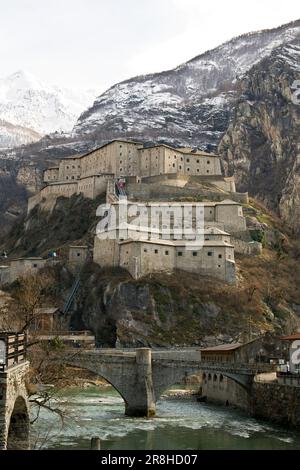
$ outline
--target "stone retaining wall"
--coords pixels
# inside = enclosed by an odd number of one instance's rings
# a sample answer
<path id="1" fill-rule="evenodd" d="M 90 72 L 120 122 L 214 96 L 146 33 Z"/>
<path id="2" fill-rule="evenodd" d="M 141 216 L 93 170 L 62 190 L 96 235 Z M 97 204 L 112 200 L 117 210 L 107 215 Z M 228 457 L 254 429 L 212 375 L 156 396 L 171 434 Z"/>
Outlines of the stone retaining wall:
<path id="1" fill-rule="evenodd" d="M 254 383 L 253 387 L 250 408 L 251 406 L 251 413 L 254 417 L 268 420 L 281 425 L 300 428 L 300 388 L 286 385 L 260 383 Z"/>

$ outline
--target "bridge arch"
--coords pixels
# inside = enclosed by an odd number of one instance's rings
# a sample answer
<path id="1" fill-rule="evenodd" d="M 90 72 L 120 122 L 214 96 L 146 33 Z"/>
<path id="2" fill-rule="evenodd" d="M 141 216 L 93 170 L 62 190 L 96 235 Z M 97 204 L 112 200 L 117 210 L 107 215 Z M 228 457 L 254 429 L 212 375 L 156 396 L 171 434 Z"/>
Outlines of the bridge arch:
<path id="1" fill-rule="evenodd" d="M 209 370 L 208 368 L 196 366 L 194 367 L 183 368 L 174 366 L 170 364 L 169 366 L 160 365 L 159 367 L 153 367 L 153 377 L 155 396 L 155 400 L 158 401 L 163 393 L 174 385 L 180 382 L 189 376 L 197 374 L 207 381 L 216 382 L 217 375 L 221 374 L 223 382 L 224 376 L 233 381 L 245 390 L 249 395 L 252 383 L 253 377 L 246 376 L 232 373 L 232 372 L 219 369 Z"/>
<path id="2" fill-rule="evenodd" d="M 15 400 L 11 413 L 9 417 L 9 422 L 7 436 L 7 449 L 22 450 L 27 450 L 29 446 L 30 419 L 28 405 L 26 400 L 23 396 L 19 395 Z"/>
<path id="3" fill-rule="evenodd" d="M 75 365 L 74 366 L 74 362 L 68 361 L 64 361 L 64 364 L 69 365 L 78 369 L 90 371 L 94 376 L 103 378 L 106 381 L 116 390 L 123 400 L 124 401 L 125 409 L 128 405 L 128 400 L 122 388 L 122 383 L 119 384 L 115 379 L 113 371 L 110 375 L 109 371 L 106 371 L 101 368 L 96 368 L 96 369 L 92 366 L 87 365 L 89 364 Z"/>

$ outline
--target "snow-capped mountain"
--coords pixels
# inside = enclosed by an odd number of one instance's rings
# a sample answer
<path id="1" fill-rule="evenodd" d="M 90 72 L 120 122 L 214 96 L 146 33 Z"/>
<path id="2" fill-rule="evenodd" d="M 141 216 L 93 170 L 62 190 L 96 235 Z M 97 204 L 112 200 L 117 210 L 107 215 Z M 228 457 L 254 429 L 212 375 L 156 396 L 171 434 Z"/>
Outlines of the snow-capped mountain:
<path id="1" fill-rule="evenodd" d="M 154 140 L 160 140 L 191 145 L 197 145 L 204 148 L 208 145 L 216 146 L 227 127 L 231 109 L 238 92 L 238 81 L 257 63 L 269 55 L 276 48 L 300 36 L 300 20 L 278 28 L 251 33 L 238 37 L 181 65 L 173 70 L 155 74 L 136 77 L 115 85 L 96 99 L 92 107 L 81 115 L 74 129 L 76 137 L 90 134 L 98 140 L 101 138 L 108 139 L 121 134 L 136 137 L 142 136 Z"/>
<path id="2" fill-rule="evenodd" d="M 6 125 L 0 125 L 0 147 L 11 147 L 16 145 L 25 144 L 38 139 L 43 135 L 57 131 L 60 132 L 69 132 L 72 128 L 78 117 L 82 111 L 92 104 L 94 97 L 93 92 L 79 92 L 62 89 L 52 86 L 43 83 L 28 72 L 20 71 L 0 80 L 0 120 L 5 121 Z"/>
<path id="3" fill-rule="evenodd" d="M 20 146 L 21 145 L 25 145 L 38 140 L 43 136 L 31 129 L 26 128 L 18 125 L 14 125 L 5 121 L 0 119 L 0 148 L 6 148 L 6 149 Z"/>
<path id="4" fill-rule="evenodd" d="M 236 176 L 238 190 L 246 191 L 262 200 L 280 215 L 295 230 L 300 231 L 299 193 L 300 106 L 292 98 L 296 94 L 294 82 L 298 83 L 300 70 L 300 19 L 292 23 L 273 29 L 243 35 L 199 56 L 172 70 L 156 74 L 136 77 L 115 85 L 99 97 L 90 108 L 81 115 L 71 134 L 53 133 L 23 148 L 0 151 L 0 192 L 3 185 L 7 188 L 7 171 L 11 177 L 10 189 L 5 191 L 6 196 L 0 204 L 0 217 L 15 200 L 16 189 L 20 186 L 19 172 L 32 169 L 32 179 L 36 178 L 43 168 L 51 165 L 58 159 L 91 150 L 114 138 L 126 138 L 178 144 L 218 151 L 224 160 L 224 167 Z M 18 196 L 25 205 L 25 194 Z M 32 188 L 22 181 L 23 187 Z"/>

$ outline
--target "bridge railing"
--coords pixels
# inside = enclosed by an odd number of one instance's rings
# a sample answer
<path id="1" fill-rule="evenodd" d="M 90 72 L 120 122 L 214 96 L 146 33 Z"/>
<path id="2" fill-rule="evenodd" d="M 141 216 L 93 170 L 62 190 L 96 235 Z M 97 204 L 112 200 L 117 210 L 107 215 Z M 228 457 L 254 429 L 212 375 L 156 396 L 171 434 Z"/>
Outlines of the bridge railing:
<path id="1" fill-rule="evenodd" d="M 26 341 L 25 334 L 20 334 L 13 332 L 0 332 L 0 372 L 4 372 L 6 369 L 22 362 L 25 360 L 26 348 Z"/>

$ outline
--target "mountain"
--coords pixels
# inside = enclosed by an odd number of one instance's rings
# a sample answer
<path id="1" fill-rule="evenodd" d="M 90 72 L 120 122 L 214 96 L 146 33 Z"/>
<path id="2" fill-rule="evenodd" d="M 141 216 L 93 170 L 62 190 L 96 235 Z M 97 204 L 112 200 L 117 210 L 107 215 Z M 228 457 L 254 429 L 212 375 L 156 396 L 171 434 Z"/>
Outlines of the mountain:
<path id="1" fill-rule="evenodd" d="M 41 169 L 59 158 L 90 150 L 114 138 L 130 138 L 175 144 L 182 144 L 221 152 L 227 174 L 235 174 L 238 190 L 248 190 L 251 195 L 263 200 L 267 206 L 279 213 L 293 230 L 300 231 L 299 200 L 300 164 L 299 118 L 300 106 L 293 98 L 295 92 L 292 88 L 295 80 L 299 80 L 299 65 L 300 19 L 278 28 L 246 34 L 236 38 L 183 64 L 172 70 L 156 74 L 136 77 L 115 85 L 96 99 L 93 105 L 82 114 L 70 134 L 53 133 L 34 143 L 18 149 L 0 151 L 0 195 L 1 191 L 1 168 L 7 176 L 14 168 L 13 180 L 29 190 L 38 186 Z M 15 188 L 12 194 L 8 193 L 4 203 L 8 214 L 10 196 L 15 203 Z"/>
<path id="2" fill-rule="evenodd" d="M 285 222 L 295 231 L 300 232 L 300 91 L 298 95 L 296 89 L 300 74 L 300 38 L 276 49 L 267 57 L 254 66 L 241 82 L 241 93 L 235 108 L 231 122 L 219 145 L 219 151 L 227 163 L 230 173 L 235 173 L 238 179 L 238 185 L 241 190 L 245 189 L 267 204 L 272 209 L 278 211 Z"/>
<path id="3" fill-rule="evenodd" d="M 93 105 L 81 115 L 74 129 L 75 137 L 89 136 L 98 140 L 102 138 L 109 139 L 121 134 L 136 137 L 143 136 L 150 140 L 159 140 L 177 144 L 197 145 L 202 148 L 216 147 L 228 126 L 231 110 L 238 96 L 240 79 L 256 64 L 271 54 L 272 50 L 297 38 L 300 34 L 300 20 L 272 30 L 255 32 L 238 37 L 212 50 L 200 55 L 172 70 L 133 78 L 115 85 L 96 99 Z"/>
<path id="4" fill-rule="evenodd" d="M 43 136 L 35 131 L 31 129 L 17 125 L 14 125 L 10 123 L 0 119 L 0 148 L 10 148 L 17 147 L 21 145 L 25 145 L 38 140 Z"/>
<path id="5" fill-rule="evenodd" d="M 91 103 L 94 97 L 93 92 L 78 92 L 61 89 L 47 85 L 43 83 L 27 72 L 19 71 L 7 77 L 0 79 L 0 119 L 2 122 L 0 126 L 0 148 L 13 147 L 38 140 L 43 135 L 57 131 L 60 132 L 69 132 L 73 126 L 81 112 Z"/>

